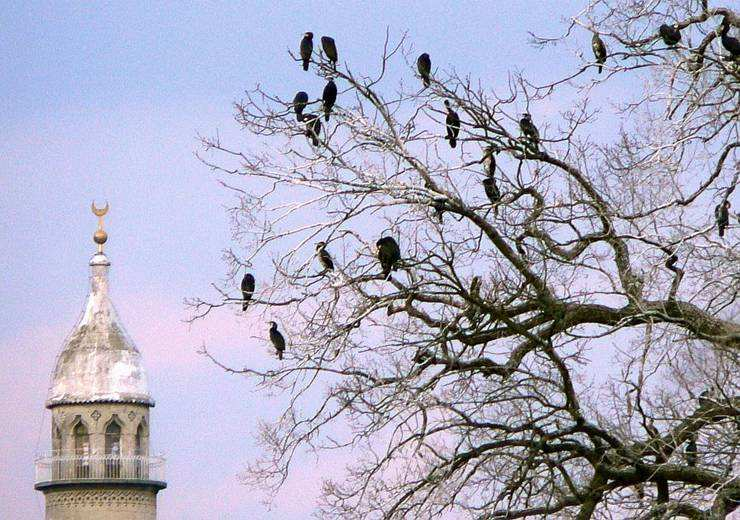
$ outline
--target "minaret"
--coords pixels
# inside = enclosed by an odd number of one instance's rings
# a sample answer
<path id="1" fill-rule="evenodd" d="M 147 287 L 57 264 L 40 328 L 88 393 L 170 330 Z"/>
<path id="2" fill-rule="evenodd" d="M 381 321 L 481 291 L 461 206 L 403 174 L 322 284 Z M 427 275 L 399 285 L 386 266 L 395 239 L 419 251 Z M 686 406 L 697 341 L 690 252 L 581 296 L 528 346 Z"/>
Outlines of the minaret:
<path id="1" fill-rule="evenodd" d="M 103 218 L 109 208 L 98 209 L 93 202 L 92 211 L 98 218 L 98 228 L 94 235 L 98 250 L 88 263 L 91 267 L 91 287 L 83 315 L 67 339 L 57 359 L 46 404 L 52 413 L 51 427 L 52 453 L 36 460 L 36 489 L 44 492 L 46 504 L 46 520 L 156 520 L 156 493 L 167 486 L 164 480 L 164 459 L 149 455 L 150 408 L 155 405 L 147 389 L 147 380 L 140 353 L 125 331 L 108 296 L 108 273 L 110 262 L 102 250 L 108 236 L 103 227 Z"/>

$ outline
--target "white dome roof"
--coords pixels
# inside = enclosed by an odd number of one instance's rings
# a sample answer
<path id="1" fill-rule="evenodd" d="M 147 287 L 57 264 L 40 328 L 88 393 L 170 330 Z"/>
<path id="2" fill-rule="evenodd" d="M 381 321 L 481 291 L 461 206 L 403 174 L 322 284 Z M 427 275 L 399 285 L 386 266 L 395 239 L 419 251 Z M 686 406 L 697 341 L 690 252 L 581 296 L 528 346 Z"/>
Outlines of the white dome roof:
<path id="1" fill-rule="evenodd" d="M 92 268 L 91 289 L 83 315 L 69 336 L 58 357 L 52 379 L 46 406 L 50 408 L 56 405 L 95 402 L 133 402 L 153 406 L 154 402 L 148 393 L 147 380 L 140 353 L 125 331 L 108 296 L 108 271 L 110 263 L 104 254 L 98 253 L 92 257 L 90 264 Z"/>

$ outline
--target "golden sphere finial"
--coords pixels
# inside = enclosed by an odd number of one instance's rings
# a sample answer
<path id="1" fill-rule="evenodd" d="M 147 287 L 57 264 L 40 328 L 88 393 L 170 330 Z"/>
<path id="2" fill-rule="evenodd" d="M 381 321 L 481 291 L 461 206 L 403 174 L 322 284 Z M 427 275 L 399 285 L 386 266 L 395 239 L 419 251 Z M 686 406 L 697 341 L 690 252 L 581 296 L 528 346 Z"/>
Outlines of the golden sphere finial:
<path id="1" fill-rule="evenodd" d="M 91 207 L 92 211 L 98 218 L 98 228 L 93 236 L 94 243 L 98 244 L 98 253 L 103 253 L 103 244 L 105 244 L 107 240 L 108 236 L 103 227 L 103 218 L 107 213 L 109 209 L 109 205 L 107 201 L 106 204 L 102 209 L 97 208 L 93 200 Z"/>

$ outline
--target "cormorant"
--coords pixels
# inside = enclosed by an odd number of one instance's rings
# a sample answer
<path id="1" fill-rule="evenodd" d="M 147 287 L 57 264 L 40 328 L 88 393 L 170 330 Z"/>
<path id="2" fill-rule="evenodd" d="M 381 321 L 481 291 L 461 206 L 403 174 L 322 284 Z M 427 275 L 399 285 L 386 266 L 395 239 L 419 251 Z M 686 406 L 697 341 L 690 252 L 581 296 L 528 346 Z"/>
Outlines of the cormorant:
<path id="1" fill-rule="evenodd" d="M 685 455 L 688 466 L 693 467 L 697 466 L 698 458 L 698 451 L 696 441 L 696 434 L 694 433 L 689 439 L 684 450 Z"/>
<path id="2" fill-rule="evenodd" d="M 722 20 L 721 31 L 721 42 L 723 47 L 730 53 L 732 58 L 736 59 L 740 58 L 740 41 L 736 38 L 733 37 L 728 34 L 730 27 L 730 25 L 726 17 Z"/>
<path id="3" fill-rule="evenodd" d="M 308 94 L 303 91 L 299 91 L 295 96 L 293 101 L 294 109 L 298 122 L 304 121 L 303 112 L 308 102 Z"/>
<path id="4" fill-rule="evenodd" d="M 428 53 L 422 53 L 417 59 L 417 68 L 419 73 L 421 77 L 425 88 L 430 86 L 431 65 L 431 61 L 430 57 Z"/>
<path id="5" fill-rule="evenodd" d="M 592 49 L 597 63 L 599 64 L 598 69 L 598 73 L 602 73 L 602 67 L 606 60 L 607 54 L 607 50 L 605 45 L 603 41 L 597 33 L 594 33 L 592 39 Z"/>
<path id="6" fill-rule="evenodd" d="M 313 32 L 306 32 L 303 37 L 300 44 L 300 55 L 302 60 L 304 72 L 309 70 L 309 64 L 313 50 Z"/>
<path id="7" fill-rule="evenodd" d="M 675 265 L 678 261 L 678 257 L 675 251 L 675 250 L 670 252 L 670 254 L 665 263 L 665 267 L 669 269 L 670 270 L 675 270 Z"/>
<path id="8" fill-rule="evenodd" d="M 242 279 L 241 284 L 241 290 L 243 302 L 242 305 L 242 310 L 246 312 L 249 302 L 254 294 L 255 286 L 255 280 L 254 276 L 250 273 L 245 273 Z"/>
<path id="9" fill-rule="evenodd" d="M 332 259 L 329 253 L 325 250 L 326 243 L 322 241 L 316 244 L 316 249 L 320 263 L 326 271 L 334 271 L 334 264 Z"/>
<path id="10" fill-rule="evenodd" d="M 729 224 L 729 209 L 731 204 L 729 200 L 726 200 L 722 203 L 718 204 L 715 208 L 715 216 L 719 232 L 719 237 L 724 237 L 725 230 Z"/>
<path id="11" fill-rule="evenodd" d="M 460 129 L 460 118 L 456 111 L 451 108 L 451 104 L 449 100 L 445 100 L 444 103 L 447 109 L 446 124 L 446 129 L 447 133 L 446 138 L 449 142 L 451 148 L 455 148 Z"/>
<path id="12" fill-rule="evenodd" d="M 328 123 L 330 116 L 331 110 L 336 101 L 337 97 L 337 89 L 336 85 L 332 79 L 330 79 L 324 89 L 322 97 L 323 101 L 323 106 L 325 115 L 325 119 Z"/>
<path id="13" fill-rule="evenodd" d="M 333 68 L 336 69 L 336 65 L 338 60 L 338 54 L 334 39 L 330 37 L 326 36 L 321 36 L 321 42 L 323 50 L 329 61 L 332 62 Z"/>
<path id="14" fill-rule="evenodd" d="M 438 219 L 440 223 L 443 223 L 443 215 L 445 208 L 445 203 L 447 199 L 442 197 L 438 198 L 434 198 L 432 202 L 432 206 Z"/>
<path id="15" fill-rule="evenodd" d="M 662 24 L 659 28 L 659 34 L 666 46 L 673 47 L 678 44 L 681 40 L 681 34 L 676 24 L 672 25 Z"/>
<path id="16" fill-rule="evenodd" d="M 527 139 L 532 146 L 535 152 L 539 151 L 538 150 L 540 138 L 538 130 L 532 121 L 530 113 L 524 113 L 519 123 L 520 129 L 522 133 Z"/>
<path id="17" fill-rule="evenodd" d="M 492 177 L 495 175 L 496 165 L 496 160 L 495 155 L 500 150 L 494 145 L 490 145 L 486 147 L 483 158 L 484 170 L 487 176 Z"/>
<path id="18" fill-rule="evenodd" d="M 283 358 L 283 353 L 286 348 L 286 344 L 284 336 L 278 331 L 276 322 L 270 320 L 270 328 L 269 333 L 271 342 L 276 350 L 278 357 L 281 361 Z"/>
<path id="19" fill-rule="evenodd" d="M 399 244 L 391 237 L 381 237 L 376 243 L 378 258 L 381 264 L 383 274 L 386 279 L 390 276 L 391 271 L 397 270 L 397 265 L 401 258 Z"/>
<path id="20" fill-rule="evenodd" d="M 305 134 L 307 138 L 311 139 L 313 146 L 319 146 L 320 142 L 319 138 L 321 131 L 321 121 L 319 116 L 315 114 L 309 114 L 303 117 L 306 125 L 306 129 Z"/>
<path id="21" fill-rule="evenodd" d="M 490 176 L 485 178 L 484 178 L 482 182 L 486 195 L 491 203 L 495 204 L 500 201 L 501 197 L 500 191 L 495 181 L 494 177 Z"/>

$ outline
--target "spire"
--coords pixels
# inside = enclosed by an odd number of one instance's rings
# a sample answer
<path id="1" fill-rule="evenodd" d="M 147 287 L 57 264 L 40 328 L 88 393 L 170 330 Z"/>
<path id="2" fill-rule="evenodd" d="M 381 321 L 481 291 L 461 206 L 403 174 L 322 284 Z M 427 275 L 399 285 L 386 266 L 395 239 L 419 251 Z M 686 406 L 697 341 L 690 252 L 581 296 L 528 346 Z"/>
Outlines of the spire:
<path id="1" fill-rule="evenodd" d="M 98 218 L 98 228 L 93 237 L 98 249 L 89 262 L 91 269 L 91 285 L 85 308 L 79 321 L 67 339 L 57 359 L 47 402 L 47 408 L 62 404 L 92 402 L 132 402 L 153 405 L 147 389 L 147 380 L 140 353 L 126 332 L 109 297 L 108 290 L 109 285 L 108 274 L 111 263 L 102 251 L 108 235 L 103 228 L 103 217 L 109 209 L 108 203 L 103 209 L 97 209 L 93 202 L 92 211 Z"/>

